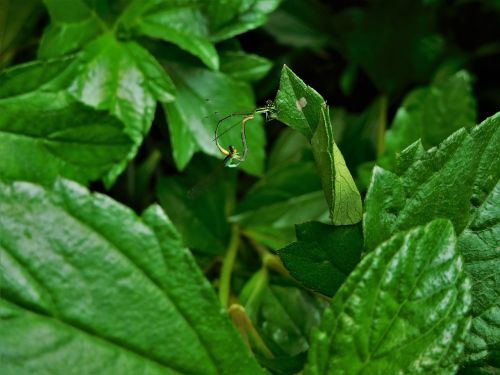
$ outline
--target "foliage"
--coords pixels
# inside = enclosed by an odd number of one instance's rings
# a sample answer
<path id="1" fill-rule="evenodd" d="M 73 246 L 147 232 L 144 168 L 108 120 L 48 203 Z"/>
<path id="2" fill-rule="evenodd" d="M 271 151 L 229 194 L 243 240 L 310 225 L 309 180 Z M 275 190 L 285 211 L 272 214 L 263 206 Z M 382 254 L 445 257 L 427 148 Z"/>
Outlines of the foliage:
<path id="1" fill-rule="evenodd" d="M 0 0 L 0 263 L 0 374 L 9 374 L 327 374 L 491 374 L 500 371 L 499 222 L 500 133 L 499 88 L 493 77 L 500 60 L 500 44 L 489 24 L 499 25 L 500 8 L 489 0 L 459 2 L 411 1 L 330 2 L 317 0 L 71 0 L 24 1 Z M 236 158 L 233 147 L 246 157 L 237 168 L 224 168 L 223 158 Z"/>

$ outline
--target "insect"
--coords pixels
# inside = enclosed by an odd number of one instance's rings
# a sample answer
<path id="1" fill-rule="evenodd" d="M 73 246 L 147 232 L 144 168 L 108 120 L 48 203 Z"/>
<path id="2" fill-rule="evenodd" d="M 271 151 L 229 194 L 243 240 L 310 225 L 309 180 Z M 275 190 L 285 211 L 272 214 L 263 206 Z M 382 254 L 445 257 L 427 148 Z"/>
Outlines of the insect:
<path id="1" fill-rule="evenodd" d="M 249 113 L 233 113 L 225 117 L 218 121 L 215 131 L 215 136 L 214 140 L 219 151 L 225 156 L 224 160 L 224 164 L 226 167 L 233 168 L 238 167 L 242 162 L 246 160 L 248 153 L 248 149 L 246 137 L 246 126 L 247 122 L 253 120 L 257 114 L 264 114 L 267 122 L 268 121 L 276 117 L 277 113 L 275 105 L 272 100 L 268 100 L 265 106 L 256 109 Z M 235 116 L 243 116 L 241 123 L 241 139 L 243 148 L 243 152 L 242 156 L 237 149 L 233 145 L 229 145 L 226 150 L 220 143 L 219 138 L 240 123 L 235 124 L 221 134 L 218 133 L 221 125 L 223 123 L 230 118 Z"/>

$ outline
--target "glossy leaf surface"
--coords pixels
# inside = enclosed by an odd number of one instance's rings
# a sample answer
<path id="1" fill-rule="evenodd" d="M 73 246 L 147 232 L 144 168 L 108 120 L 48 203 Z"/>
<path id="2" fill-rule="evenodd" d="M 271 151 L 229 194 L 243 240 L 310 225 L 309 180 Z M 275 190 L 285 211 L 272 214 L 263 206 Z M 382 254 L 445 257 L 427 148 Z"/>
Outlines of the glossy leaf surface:
<path id="1" fill-rule="evenodd" d="M 154 205 L 139 218 L 129 209 L 102 195 L 92 194 L 75 183 L 59 180 L 52 190 L 45 190 L 37 185 L 19 182 L 0 185 L 0 234 L 2 300 L 0 304 L 0 347 L 2 360 L 0 366 L 3 374 L 33 373 L 42 374 L 67 374 L 68 363 L 81 374 L 109 373 L 132 374 L 142 373 L 155 374 L 197 373 L 202 374 L 232 374 L 237 367 L 239 373 L 260 374 L 261 370 L 242 342 L 225 313 L 221 311 L 211 287 L 198 270 L 189 252 L 181 246 L 178 234 L 161 209 Z"/>
<path id="2" fill-rule="evenodd" d="M 458 246 L 464 258 L 467 271 L 471 274 L 473 283 L 473 301 L 472 310 L 473 318 L 471 334 L 467 339 L 464 362 L 494 360 L 499 336 L 500 316 L 498 278 L 500 260 L 498 249 L 500 238 L 499 188 L 500 162 L 498 155 L 500 116 L 496 114 L 468 132 L 464 129 L 457 131 L 438 146 L 425 152 L 418 142 L 403 152 L 397 174 L 375 167 L 366 202 L 366 212 L 364 220 L 365 246 L 369 251 L 398 231 L 422 224 L 434 218 L 444 217 L 451 220 L 458 235 Z"/>
<path id="3" fill-rule="evenodd" d="M 65 90 L 65 81 L 74 69 L 74 61 L 70 59 L 62 59 L 44 63 L 30 63 L 5 71 L 0 77 L 0 142 L 0 174 L 5 178 L 27 180 L 43 183 L 49 183 L 59 175 L 65 176 L 84 183 L 102 178 L 106 183 L 112 183 L 116 177 L 123 169 L 134 147 L 132 140 L 124 133 L 123 124 L 111 116 L 101 111 L 96 111 L 77 102 Z"/>
<path id="4" fill-rule="evenodd" d="M 456 240 L 451 223 L 444 220 L 437 220 L 427 225 L 397 234 L 366 256 L 356 268 L 332 300 L 330 308 L 326 310 L 320 328 L 314 333 L 305 374 L 430 374 L 454 374 L 458 367 L 454 362 L 462 353 L 464 337 L 470 325 L 470 319 L 465 316 L 470 306 L 470 282 L 466 276 L 462 259 L 457 249 Z"/>

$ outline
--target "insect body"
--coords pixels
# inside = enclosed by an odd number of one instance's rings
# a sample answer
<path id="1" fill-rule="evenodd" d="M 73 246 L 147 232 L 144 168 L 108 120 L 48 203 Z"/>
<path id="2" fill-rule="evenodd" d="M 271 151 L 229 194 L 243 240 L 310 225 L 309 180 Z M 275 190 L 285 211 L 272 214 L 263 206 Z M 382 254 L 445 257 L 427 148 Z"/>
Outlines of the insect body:
<path id="1" fill-rule="evenodd" d="M 254 119 L 256 114 L 264 114 L 266 118 L 266 121 L 268 121 L 276 116 L 276 109 L 272 101 L 268 100 L 265 107 L 258 108 L 249 113 L 238 113 L 231 114 L 218 121 L 215 131 L 215 136 L 214 140 L 220 152 L 225 155 L 224 162 L 226 167 L 234 168 L 239 166 L 242 162 L 246 160 L 248 152 L 248 148 L 246 138 L 246 123 Z M 233 116 L 244 116 L 241 122 L 241 137 L 243 148 L 243 155 L 240 155 L 237 149 L 230 144 L 227 149 L 220 145 L 219 138 L 228 131 L 232 129 L 232 127 L 221 134 L 218 134 L 219 128 L 222 123 Z"/>

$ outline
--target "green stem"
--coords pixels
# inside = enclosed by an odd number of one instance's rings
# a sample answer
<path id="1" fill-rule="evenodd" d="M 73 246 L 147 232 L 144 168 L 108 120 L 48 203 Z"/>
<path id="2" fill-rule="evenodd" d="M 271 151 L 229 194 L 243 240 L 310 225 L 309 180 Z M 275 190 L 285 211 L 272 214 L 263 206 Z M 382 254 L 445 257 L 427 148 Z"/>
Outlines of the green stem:
<path id="1" fill-rule="evenodd" d="M 251 289 L 246 298 L 243 299 L 245 288 L 240 295 L 240 299 L 243 304 L 248 315 L 252 317 L 254 313 L 257 309 L 260 302 L 260 296 L 262 292 L 268 283 L 268 272 L 267 268 L 263 266 L 261 269 L 254 274 L 249 283 L 247 284 Z"/>
<path id="2" fill-rule="evenodd" d="M 219 285 L 219 297 L 221 304 L 226 309 L 228 306 L 230 292 L 231 276 L 232 270 L 234 265 L 240 241 L 239 230 L 237 225 L 233 225 L 231 229 L 231 236 L 226 254 L 224 258 L 222 268 Z"/>
<path id="3" fill-rule="evenodd" d="M 267 248 L 256 241 L 252 238 L 248 237 L 249 242 L 259 255 L 261 259 L 262 265 L 268 269 L 271 269 L 283 275 L 283 276 L 290 277 L 289 272 L 283 264 L 280 258 L 276 255 L 271 253 Z"/>
<path id="4" fill-rule="evenodd" d="M 254 348 L 263 355 L 268 358 L 273 358 L 274 356 L 270 349 L 269 349 L 260 335 L 257 331 L 247 314 L 244 307 L 238 304 L 233 304 L 229 309 L 229 314 L 234 324 L 242 336 L 244 341 L 249 348 L 250 349 Z"/>

